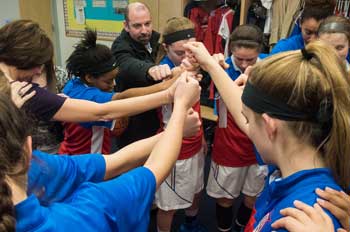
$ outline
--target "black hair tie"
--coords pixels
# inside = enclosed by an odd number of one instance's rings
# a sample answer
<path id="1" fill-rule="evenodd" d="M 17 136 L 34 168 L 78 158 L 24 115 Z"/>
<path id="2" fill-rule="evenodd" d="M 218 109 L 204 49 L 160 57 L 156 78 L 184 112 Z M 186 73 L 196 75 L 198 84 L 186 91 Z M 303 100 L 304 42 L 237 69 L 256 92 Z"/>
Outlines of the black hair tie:
<path id="1" fill-rule="evenodd" d="M 313 54 L 308 52 L 304 47 L 302 50 L 301 48 L 301 52 L 304 58 L 309 61 L 310 60 L 315 56 Z"/>

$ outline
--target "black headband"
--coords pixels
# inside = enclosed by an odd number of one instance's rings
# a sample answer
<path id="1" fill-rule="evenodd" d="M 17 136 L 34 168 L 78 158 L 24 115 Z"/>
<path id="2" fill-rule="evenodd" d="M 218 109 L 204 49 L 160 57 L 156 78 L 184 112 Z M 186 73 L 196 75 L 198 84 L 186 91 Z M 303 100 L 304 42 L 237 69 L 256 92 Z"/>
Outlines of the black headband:
<path id="1" fill-rule="evenodd" d="M 328 31 L 333 31 L 338 32 L 336 31 L 343 32 L 349 32 L 350 30 L 350 26 L 340 22 L 333 22 L 329 23 L 326 24 L 322 25 L 321 25 L 318 31 L 318 33 L 322 33 L 322 32 L 326 33 Z"/>
<path id="2" fill-rule="evenodd" d="M 97 65 L 89 67 L 85 70 L 82 70 L 83 72 L 88 73 L 94 76 L 98 76 L 111 71 L 117 68 L 116 60 L 114 56 L 112 56 L 108 61 L 99 63 Z"/>
<path id="3" fill-rule="evenodd" d="M 195 33 L 194 29 L 185 29 L 187 30 L 183 30 L 179 31 L 166 35 L 163 36 L 163 41 L 165 44 L 169 45 L 175 42 L 182 40 L 193 38 L 195 37 Z"/>
<path id="4" fill-rule="evenodd" d="M 302 112 L 292 108 L 292 107 L 285 103 L 279 101 L 267 95 L 256 88 L 248 81 L 245 86 L 241 99 L 244 104 L 255 112 L 260 114 L 265 113 L 274 118 L 275 118 L 287 121 L 316 121 L 315 117 L 310 113 Z"/>
<path id="5" fill-rule="evenodd" d="M 248 40 L 250 39 L 244 40 L 245 39 L 241 39 L 237 40 L 233 40 L 230 42 L 234 45 L 238 44 L 237 45 L 243 44 L 243 45 L 245 44 L 253 46 L 260 47 L 262 46 L 262 41 Z"/>

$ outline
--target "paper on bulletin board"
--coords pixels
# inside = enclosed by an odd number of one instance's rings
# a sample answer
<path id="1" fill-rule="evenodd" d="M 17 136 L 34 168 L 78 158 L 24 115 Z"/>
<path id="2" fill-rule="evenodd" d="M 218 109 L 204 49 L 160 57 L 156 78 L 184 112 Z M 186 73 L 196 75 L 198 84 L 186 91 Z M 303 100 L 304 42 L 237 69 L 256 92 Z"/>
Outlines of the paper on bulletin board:
<path id="1" fill-rule="evenodd" d="M 107 5 L 106 4 L 106 0 L 93 0 L 93 7 L 106 7 Z"/>
<path id="2" fill-rule="evenodd" d="M 123 28 L 123 23 L 125 19 L 124 14 L 127 5 L 131 2 L 135 2 L 137 0 L 63 0 L 64 8 L 64 16 L 66 36 L 77 37 L 82 37 L 84 33 L 86 28 L 96 29 L 98 37 L 98 39 L 109 40 L 113 40 L 119 35 Z"/>
<path id="3" fill-rule="evenodd" d="M 75 7 L 75 12 L 76 18 L 75 16 L 76 22 L 76 23 L 81 25 L 85 25 L 85 18 L 84 7 Z"/>

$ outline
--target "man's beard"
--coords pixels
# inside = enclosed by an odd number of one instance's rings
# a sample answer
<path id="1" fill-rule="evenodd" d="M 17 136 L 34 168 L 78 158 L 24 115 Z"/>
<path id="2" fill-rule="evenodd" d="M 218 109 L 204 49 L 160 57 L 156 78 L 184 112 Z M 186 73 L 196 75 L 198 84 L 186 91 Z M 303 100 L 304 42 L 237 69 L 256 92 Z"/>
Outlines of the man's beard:
<path id="1" fill-rule="evenodd" d="M 141 35 L 143 36 L 138 37 L 138 41 L 143 44 L 146 45 L 150 42 L 151 35 Z"/>

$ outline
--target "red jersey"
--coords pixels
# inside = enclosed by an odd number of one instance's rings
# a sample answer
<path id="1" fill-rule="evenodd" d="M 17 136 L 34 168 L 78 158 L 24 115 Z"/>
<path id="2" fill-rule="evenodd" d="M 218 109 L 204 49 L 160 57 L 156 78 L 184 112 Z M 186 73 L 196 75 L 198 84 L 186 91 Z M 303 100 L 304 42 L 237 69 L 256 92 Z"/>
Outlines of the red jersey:
<path id="1" fill-rule="evenodd" d="M 192 8 L 189 14 L 189 19 L 193 22 L 195 26 L 195 30 L 196 40 L 199 41 L 203 41 L 205 36 L 206 31 L 208 26 L 208 19 L 209 15 L 201 6 Z"/>
<path id="2" fill-rule="evenodd" d="M 64 141 L 61 143 L 58 154 L 67 154 L 71 155 L 97 153 L 105 154 L 109 154 L 111 149 L 111 133 L 110 129 L 105 127 L 99 126 L 94 126 L 86 128 L 77 123 L 64 123 L 65 130 L 64 131 Z"/>
<path id="3" fill-rule="evenodd" d="M 184 138 L 182 141 L 182 145 L 180 153 L 178 157 L 178 160 L 182 160 L 191 158 L 193 156 L 199 152 L 202 147 L 203 129 L 201 126 L 199 131 L 196 135 L 192 137 Z M 162 106 L 158 112 L 159 112 L 159 116 L 161 123 L 161 131 L 163 130 L 170 118 L 172 111 L 172 104 L 168 104 L 163 106 Z M 192 107 L 194 111 L 195 111 L 200 115 L 200 102 L 198 102 Z"/>
<path id="4" fill-rule="evenodd" d="M 212 157 L 213 161 L 220 165 L 230 167 L 242 167 L 251 165 L 257 163 L 253 144 L 250 140 L 239 128 L 236 124 L 233 118 L 229 112 L 225 111 L 226 113 L 221 116 L 219 112 L 218 124 L 215 131 L 212 153 Z M 220 120 L 227 120 L 226 127 L 224 128 L 220 128 Z M 220 113 L 220 107 L 225 107 L 227 106 L 220 105 L 218 100 L 217 105 Z M 220 103 L 223 103 L 222 100 Z"/>
<path id="5" fill-rule="evenodd" d="M 216 9 L 211 12 L 208 21 L 208 27 L 205 34 L 204 41 L 203 41 L 210 54 L 212 54 L 216 53 L 217 46 L 219 46 L 217 43 L 218 34 L 223 17 L 228 11 L 233 11 L 228 7 L 221 7 Z M 220 41 L 220 46 L 221 44 L 221 39 Z"/>

